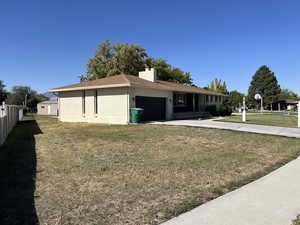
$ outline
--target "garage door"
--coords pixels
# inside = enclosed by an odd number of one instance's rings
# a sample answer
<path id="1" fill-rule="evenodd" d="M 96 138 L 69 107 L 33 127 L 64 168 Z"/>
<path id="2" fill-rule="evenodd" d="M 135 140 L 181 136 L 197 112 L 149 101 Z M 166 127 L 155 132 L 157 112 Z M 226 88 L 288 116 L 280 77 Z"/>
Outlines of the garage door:
<path id="1" fill-rule="evenodd" d="M 146 121 L 165 120 L 166 118 L 166 99 L 164 98 L 156 97 L 136 96 L 135 99 L 137 108 L 143 108 L 144 110 L 142 118 L 142 121 Z"/>

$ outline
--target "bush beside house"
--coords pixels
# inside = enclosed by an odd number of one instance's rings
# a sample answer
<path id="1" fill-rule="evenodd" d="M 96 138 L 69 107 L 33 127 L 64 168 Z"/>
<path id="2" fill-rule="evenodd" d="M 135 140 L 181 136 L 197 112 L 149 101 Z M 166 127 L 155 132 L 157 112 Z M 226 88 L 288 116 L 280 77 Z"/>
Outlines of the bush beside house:
<path id="1" fill-rule="evenodd" d="M 225 104 L 221 104 L 223 105 L 211 105 L 206 107 L 206 111 L 210 113 L 213 116 L 230 116 L 232 113 L 232 109 L 229 105 Z"/>

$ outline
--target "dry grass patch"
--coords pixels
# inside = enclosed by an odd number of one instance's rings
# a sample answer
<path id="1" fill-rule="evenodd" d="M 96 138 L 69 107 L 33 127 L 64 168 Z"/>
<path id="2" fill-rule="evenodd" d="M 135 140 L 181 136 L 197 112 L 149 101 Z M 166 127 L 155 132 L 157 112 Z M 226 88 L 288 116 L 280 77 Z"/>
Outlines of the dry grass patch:
<path id="1" fill-rule="evenodd" d="M 37 160 L 37 174 L 35 194 L 35 205 L 40 224 L 94 224 L 113 225 L 130 224 L 134 225 L 143 224 L 157 224 L 244 184 L 258 177 L 263 175 L 298 156 L 300 140 L 280 137 L 235 132 L 231 131 L 185 127 L 144 125 L 132 126 L 108 126 L 92 124 L 74 123 L 61 123 L 52 118 L 42 117 L 35 117 L 41 132 L 34 135 L 34 150 Z M 29 124 L 19 124 L 17 129 L 24 131 Z M 14 152 L 22 151 L 22 146 L 14 146 Z M 11 135 L 10 145 L 14 145 L 14 139 Z"/>

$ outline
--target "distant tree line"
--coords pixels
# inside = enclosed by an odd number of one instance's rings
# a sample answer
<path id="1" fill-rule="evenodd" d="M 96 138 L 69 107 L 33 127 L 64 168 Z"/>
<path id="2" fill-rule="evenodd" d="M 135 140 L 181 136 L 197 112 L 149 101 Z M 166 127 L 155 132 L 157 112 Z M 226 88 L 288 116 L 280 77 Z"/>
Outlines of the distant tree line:
<path id="1" fill-rule="evenodd" d="M 248 91 L 247 95 L 246 95 L 235 90 L 230 92 L 227 90 L 227 86 L 226 82 L 216 78 L 205 88 L 214 91 L 227 95 L 225 102 L 231 106 L 234 109 L 241 107 L 244 97 L 246 97 L 248 107 L 252 108 L 256 108 L 260 105 L 260 101 L 255 100 L 254 96 L 259 93 L 263 98 L 263 103 L 265 108 L 272 109 L 272 105 L 276 102 L 280 100 L 284 100 L 289 99 L 298 100 L 299 98 L 298 94 L 289 89 L 281 88 L 276 77 L 274 72 L 272 72 L 265 64 L 256 71 L 252 78 Z"/>
<path id="2" fill-rule="evenodd" d="M 100 44 L 93 57 L 89 59 L 86 73 L 80 76 L 80 80 L 83 81 L 93 80 L 110 76 L 121 74 L 126 74 L 138 76 L 138 73 L 146 68 L 155 68 L 157 71 L 158 79 L 161 80 L 196 86 L 192 81 L 191 74 L 171 65 L 164 59 L 158 59 L 148 56 L 147 50 L 136 44 L 120 43 L 112 43 L 107 40 Z M 229 92 L 226 82 L 216 78 L 205 88 L 211 90 L 227 95 L 226 102 L 228 104 L 233 108 L 237 108 L 241 106 L 244 97 L 247 97 L 247 105 L 254 108 L 260 103 L 254 99 L 254 95 L 258 93 L 264 98 L 264 105 L 265 107 L 283 98 L 288 98 L 297 99 L 298 95 L 290 90 L 281 88 L 274 73 L 265 65 L 259 68 L 253 76 L 247 95 L 241 93 L 236 90 Z"/>
<path id="3" fill-rule="evenodd" d="M 6 86 L 3 81 L 0 80 L 0 101 L 1 105 L 4 101 L 6 104 L 15 105 L 25 105 L 26 103 L 26 107 L 31 111 L 36 111 L 37 104 L 40 102 L 48 100 L 48 98 L 42 94 L 38 94 L 38 93 L 27 86 L 14 86 L 11 90 L 10 92 L 5 89 Z"/>

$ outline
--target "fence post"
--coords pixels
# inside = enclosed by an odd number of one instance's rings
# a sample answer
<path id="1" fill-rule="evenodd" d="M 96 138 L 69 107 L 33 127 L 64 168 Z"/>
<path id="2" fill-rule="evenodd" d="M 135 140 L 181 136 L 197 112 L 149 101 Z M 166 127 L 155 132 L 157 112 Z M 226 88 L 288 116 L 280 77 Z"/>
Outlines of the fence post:
<path id="1" fill-rule="evenodd" d="M 18 118 L 19 121 L 23 120 L 23 108 L 19 108 L 19 120 Z"/>

